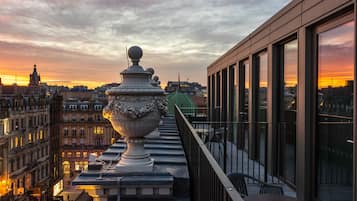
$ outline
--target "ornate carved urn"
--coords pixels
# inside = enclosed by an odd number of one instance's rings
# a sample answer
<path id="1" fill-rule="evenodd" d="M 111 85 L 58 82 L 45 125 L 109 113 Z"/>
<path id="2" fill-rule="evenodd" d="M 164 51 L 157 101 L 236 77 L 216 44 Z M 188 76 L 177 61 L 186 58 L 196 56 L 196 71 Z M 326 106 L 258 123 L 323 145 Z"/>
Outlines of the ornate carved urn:
<path id="1" fill-rule="evenodd" d="M 167 104 L 164 92 L 160 87 L 153 87 L 151 78 L 152 76 L 152 71 L 143 69 L 139 64 L 140 59 L 142 56 L 142 49 L 137 46 L 133 46 L 128 51 L 128 55 L 133 64 L 127 69 L 121 72 L 123 80 L 120 86 L 111 88 L 105 92 L 108 97 L 108 104 L 103 111 L 103 116 L 110 121 L 114 129 L 119 133 L 124 136 L 127 143 L 127 149 L 121 156 L 120 160 L 116 167 L 118 171 L 127 172 L 139 172 L 152 171 L 154 162 L 144 150 L 144 136 L 148 135 L 152 131 L 159 126 L 160 119 L 161 115 L 165 114 L 167 110 Z"/>

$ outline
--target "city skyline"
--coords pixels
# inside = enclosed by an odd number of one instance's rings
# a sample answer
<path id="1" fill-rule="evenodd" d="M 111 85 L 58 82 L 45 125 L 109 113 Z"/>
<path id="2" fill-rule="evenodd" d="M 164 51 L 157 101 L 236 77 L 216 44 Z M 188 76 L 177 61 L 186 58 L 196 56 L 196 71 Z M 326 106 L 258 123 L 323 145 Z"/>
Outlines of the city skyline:
<path id="1" fill-rule="evenodd" d="M 179 72 L 182 80 L 197 81 L 202 84 L 206 84 L 206 77 L 202 72 L 206 71 L 206 66 L 261 24 L 275 12 L 287 4 L 289 0 L 276 0 L 268 5 L 260 1 L 200 1 L 187 1 L 167 3 L 161 0 L 143 1 L 98 1 L 94 0 L 77 2 L 69 1 L 39 1 L 21 2 L 4 0 L 0 9 L 0 57 L 2 61 L 0 65 L 0 76 L 4 84 L 13 84 L 26 85 L 33 65 L 37 64 L 43 82 L 53 85 L 86 85 L 92 88 L 106 83 L 120 82 L 120 72 L 127 67 L 126 48 L 135 45 L 139 45 L 145 49 L 142 61 L 143 66 L 154 67 L 163 84 L 170 80 L 175 80 Z"/>

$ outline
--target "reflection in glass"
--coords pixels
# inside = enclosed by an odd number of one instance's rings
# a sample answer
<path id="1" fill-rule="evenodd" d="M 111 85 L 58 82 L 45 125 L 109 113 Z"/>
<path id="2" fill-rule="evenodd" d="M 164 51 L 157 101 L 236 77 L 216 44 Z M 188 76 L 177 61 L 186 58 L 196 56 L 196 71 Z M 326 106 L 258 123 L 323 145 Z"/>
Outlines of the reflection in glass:
<path id="1" fill-rule="evenodd" d="M 248 122 L 249 118 L 248 114 L 249 94 L 249 81 L 250 83 L 249 74 L 249 70 L 250 72 L 249 65 L 249 60 L 244 60 L 246 61 L 241 62 L 239 72 L 240 79 L 239 82 L 239 90 L 240 88 L 239 95 L 239 99 L 240 109 L 239 107 L 240 121 L 243 122 Z"/>
<path id="2" fill-rule="evenodd" d="M 282 50 L 282 60 L 281 71 L 283 76 L 282 81 L 282 86 L 281 97 L 282 103 L 280 104 L 279 131 L 281 147 L 281 153 L 280 174 L 285 180 L 294 185 L 295 184 L 295 180 L 296 152 L 296 104 L 297 96 L 298 56 L 297 41 L 296 39 L 281 46 Z"/>
<path id="3" fill-rule="evenodd" d="M 268 56 L 266 51 L 265 51 L 255 56 L 255 60 L 257 65 L 255 66 L 257 74 L 258 75 L 256 80 L 257 86 L 257 91 L 255 91 L 254 95 L 256 99 L 255 108 L 256 119 L 257 123 L 255 126 L 257 134 L 256 148 L 259 160 L 263 164 L 265 164 L 265 146 L 267 135 L 267 103 L 268 69 Z"/>
<path id="4" fill-rule="evenodd" d="M 215 80 L 215 74 L 212 74 L 211 77 L 211 85 L 212 101 L 211 106 L 212 104 L 211 108 L 212 106 L 211 111 L 211 116 L 212 114 L 211 119 L 212 121 L 216 121 L 216 111 L 215 109 L 216 103 L 215 99 L 216 95 Z"/>
<path id="5" fill-rule="evenodd" d="M 222 70 L 222 92 L 221 99 L 222 97 L 221 112 L 222 112 L 221 117 L 221 121 L 227 121 L 227 116 L 229 112 L 226 110 L 228 109 L 227 104 L 227 72 L 227 68 L 226 68 Z"/>
<path id="6" fill-rule="evenodd" d="M 230 97 L 229 105 L 229 109 L 228 111 L 230 115 L 229 120 L 232 121 L 236 121 L 237 119 L 237 114 L 236 110 L 237 108 L 236 104 L 237 104 L 236 98 L 237 84 L 236 69 L 235 65 L 233 65 L 229 67 L 229 93 Z"/>
<path id="7" fill-rule="evenodd" d="M 221 96 L 221 81 L 220 72 L 217 72 L 216 75 L 216 100 L 215 104 L 216 102 L 215 109 L 215 115 L 214 113 L 215 119 L 216 121 L 220 121 L 221 120 L 220 116 L 221 116 L 220 112 L 221 104 L 220 100 Z"/>
<path id="8" fill-rule="evenodd" d="M 354 22 L 352 21 L 318 34 L 318 73 L 317 116 L 317 155 L 318 161 L 317 168 L 317 195 L 319 199 L 324 201 L 337 200 L 352 200 L 352 180 L 353 144 L 351 143 L 353 131 L 353 93 L 354 71 Z"/>

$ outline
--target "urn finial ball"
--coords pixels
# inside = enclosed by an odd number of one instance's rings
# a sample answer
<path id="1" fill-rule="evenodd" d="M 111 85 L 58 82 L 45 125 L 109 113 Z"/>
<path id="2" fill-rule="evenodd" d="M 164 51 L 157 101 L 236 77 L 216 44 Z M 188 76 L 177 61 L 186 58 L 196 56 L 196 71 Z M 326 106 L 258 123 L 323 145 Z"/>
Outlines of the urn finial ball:
<path id="1" fill-rule="evenodd" d="M 141 58 L 143 54 L 143 53 L 142 49 L 138 46 L 133 46 L 129 48 L 128 53 L 129 58 L 131 59 L 134 65 L 137 65 Z"/>

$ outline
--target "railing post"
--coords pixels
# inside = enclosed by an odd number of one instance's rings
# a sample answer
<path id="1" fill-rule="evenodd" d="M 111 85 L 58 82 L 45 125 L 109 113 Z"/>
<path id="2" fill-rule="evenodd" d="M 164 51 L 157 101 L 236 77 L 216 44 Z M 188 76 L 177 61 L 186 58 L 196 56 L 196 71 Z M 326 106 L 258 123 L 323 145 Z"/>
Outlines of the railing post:
<path id="1" fill-rule="evenodd" d="M 268 167 L 267 163 L 268 157 L 267 158 L 268 154 L 267 154 L 268 149 L 267 146 L 268 148 L 267 136 L 268 128 L 268 124 L 266 124 L 265 127 L 265 143 L 264 147 L 265 145 L 264 161 L 264 182 L 267 182 L 268 173 L 267 170 L 268 170 L 267 165 Z"/>
<path id="2" fill-rule="evenodd" d="M 223 167 L 224 173 L 227 173 L 227 124 L 225 121 L 224 128 L 224 140 L 223 138 L 224 142 L 223 159 L 224 160 L 223 164 L 224 168 Z"/>

